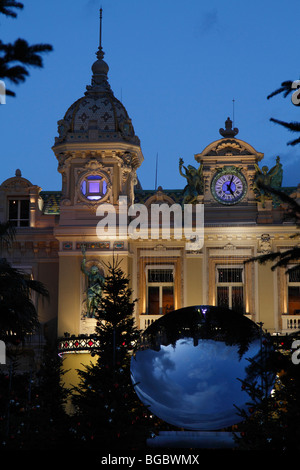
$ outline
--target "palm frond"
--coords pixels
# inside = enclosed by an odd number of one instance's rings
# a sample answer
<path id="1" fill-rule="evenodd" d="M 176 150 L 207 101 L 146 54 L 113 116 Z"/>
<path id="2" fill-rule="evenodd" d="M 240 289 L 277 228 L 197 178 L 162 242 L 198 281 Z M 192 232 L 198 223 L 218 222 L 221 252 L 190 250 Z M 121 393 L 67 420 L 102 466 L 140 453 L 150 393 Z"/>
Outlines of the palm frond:
<path id="1" fill-rule="evenodd" d="M 5 16 L 9 16 L 13 18 L 16 18 L 17 15 L 15 11 L 12 10 L 12 8 L 23 9 L 24 5 L 21 3 L 14 0 L 0 0 L 0 14 L 4 14 Z"/>
<path id="2" fill-rule="evenodd" d="M 15 228 L 11 223 L 9 220 L 8 222 L 0 223 L 0 254 L 2 253 L 3 249 L 9 247 L 12 243 L 15 237 Z"/>
<path id="3" fill-rule="evenodd" d="M 29 75 L 28 67 L 34 67 L 43 68 L 43 63 L 42 54 L 47 53 L 53 50 L 52 46 L 48 44 L 39 44 L 29 45 L 27 41 L 19 38 L 13 43 L 3 43 L 0 39 L 0 78 L 9 80 L 15 84 L 19 84 L 24 81 Z M 6 90 L 6 94 L 10 96 L 15 96 L 14 92 L 10 90 Z"/>
<path id="4" fill-rule="evenodd" d="M 5 78 L 9 80 L 14 84 L 18 84 L 25 81 L 26 77 L 29 76 L 29 72 L 27 71 L 25 67 L 18 65 L 12 66 L 10 67 L 0 59 L 0 78 Z"/>
<path id="5" fill-rule="evenodd" d="M 12 48 L 9 52 L 11 55 L 11 60 L 17 61 L 27 65 L 38 67 L 42 67 L 43 65 L 42 57 L 40 55 L 41 53 L 48 52 L 52 51 L 52 46 L 45 44 L 39 44 L 30 46 L 26 40 L 22 39 L 18 39 L 12 44 Z"/>
<path id="6" fill-rule="evenodd" d="M 38 316 L 32 297 L 32 291 L 44 297 L 49 297 L 47 289 L 41 282 L 30 279 L 27 273 L 25 273 L 13 267 L 6 259 L 2 258 L 0 261 L 0 339 L 6 338 L 8 331 L 12 331 L 18 338 L 22 340 L 26 334 L 34 332 L 39 323 Z"/>

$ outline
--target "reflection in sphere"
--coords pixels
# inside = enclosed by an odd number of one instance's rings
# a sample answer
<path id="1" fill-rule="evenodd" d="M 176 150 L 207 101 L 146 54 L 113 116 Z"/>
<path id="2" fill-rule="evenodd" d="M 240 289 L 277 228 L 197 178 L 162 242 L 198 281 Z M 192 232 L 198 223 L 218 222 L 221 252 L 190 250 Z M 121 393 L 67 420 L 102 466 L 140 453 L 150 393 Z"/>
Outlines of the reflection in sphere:
<path id="1" fill-rule="evenodd" d="M 248 393 L 242 389 L 242 381 L 250 383 L 258 380 L 257 372 L 252 368 L 249 359 L 261 358 L 261 336 L 259 327 L 246 317 L 231 310 L 208 306 L 197 306 L 180 309 L 166 314 L 149 326 L 143 333 L 131 361 L 131 377 L 138 397 L 156 416 L 170 424 L 189 430 L 218 430 L 238 423 L 241 419 L 237 410 L 246 407 L 249 397 Z"/>

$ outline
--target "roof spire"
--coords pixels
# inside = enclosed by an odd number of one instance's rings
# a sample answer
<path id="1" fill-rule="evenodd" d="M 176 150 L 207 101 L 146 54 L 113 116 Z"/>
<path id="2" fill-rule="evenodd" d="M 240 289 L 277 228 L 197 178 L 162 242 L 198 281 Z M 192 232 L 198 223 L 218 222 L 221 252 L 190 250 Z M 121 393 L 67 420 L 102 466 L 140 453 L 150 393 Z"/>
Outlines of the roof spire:
<path id="1" fill-rule="evenodd" d="M 93 63 L 92 68 L 93 75 L 92 78 L 92 87 L 95 91 L 95 87 L 101 86 L 107 90 L 111 89 L 109 83 L 108 85 L 107 76 L 109 68 L 106 62 L 103 60 L 104 54 L 102 47 L 102 8 L 100 8 L 100 23 L 99 40 L 99 44 L 98 49 L 96 53 L 97 60 Z M 89 86 L 87 90 L 92 90 Z"/>
<path id="2" fill-rule="evenodd" d="M 102 47 L 102 11 L 103 11 L 101 6 L 100 11 L 100 22 L 99 39 L 99 46 L 97 54 L 98 59 L 103 58 L 104 55 Z"/>

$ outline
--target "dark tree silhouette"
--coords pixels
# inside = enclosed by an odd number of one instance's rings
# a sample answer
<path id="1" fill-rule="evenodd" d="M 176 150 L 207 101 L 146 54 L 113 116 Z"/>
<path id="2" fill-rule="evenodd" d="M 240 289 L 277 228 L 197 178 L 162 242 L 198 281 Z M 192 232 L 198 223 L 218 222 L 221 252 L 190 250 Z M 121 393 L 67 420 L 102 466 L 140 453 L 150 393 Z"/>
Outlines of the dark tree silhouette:
<path id="1" fill-rule="evenodd" d="M 76 408 L 75 421 L 75 430 L 79 446 L 91 448 L 139 450 L 146 445 L 146 438 L 150 436 L 150 430 L 153 424 L 149 418 L 147 408 L 142 405 L 135 392 L 130 376 L 130 363 L 134 343 L 138 340 L 140 334 L 134 323 L 133 313 L 135 300 L 132 300 L 132 292 L 129 286 L 129 282 L 120 267 L 120 262 L 114 259 L 112 264 L 107 265 L 108 271 L 103 288 L 103 294 L 99 301 L 99 306 L 96 312 L 97 325 L 95 331 L 95 337 L 99 339 L 99 347 L 96 352 L 97 360 L 78 372 L 80 382 L 78 386 L 74 388 L 73 402 Z"/>
<path id="2" fill-rule="evenodd" d="M 282 82 L 280 87 L 267 96 L 267 100 L 281 93 L 283 94 L 284 98 L 285 98 L 291 93 L 295 91 L 295 88 L 292 87 L 294 82 L 290 80 L 289 80 Z M 270 121 L 283 126 L 292 132 L 300 132 L 300 122 L 287 122 L 273 118 L 270 118 Z M 287 145 L 295 146 L 296 145 L 300 143 L 300 137 L 297 138 L 288 142 Z M 299 92 L 300 94 L 300 89 Z"/>
<path id="3" fill-rule="evenodd" d="M 15 227 L 11 224 L 10 220 L 6 222 L 0 223 L 0 256 L 1 256 L 3 249 L 9 246 L 12 242 L 14 238 L 15 234 Z"/>
<path id="4" fill-rule="evenodd" d="M 38 315 L 31 294 L 33 291 L 45 297 L 48 297 L 48 292 L 44 285 L 40 282 L 32 279 L 24 272 L 13 267 L 6 259 L 2 257 L 2 249 L 11 245 L 14 239 L 14 228 L 9 223 L 0 223 L 0 340 L 11 341 L 22 341 L 27 333 L 33 333 L 38 324 Z"/>
<path id="5" fill-rule="evenodd" d="M 271 269 L 274 270 L 279 267 L 286 267 L 288 272 L 299 269 L 300 251 L 300 247 L 298 243 L 288 250 L 273 252 L 253 257 L 244 262 L 247 263 L 257 261 L 261 264 L 265 263 L 272 260 L 274 263 Z M 287 206 L 284 209 L 284 218 L 296 224 L 296 230 L 300 228 L 300 206 L 298 202 L 283 191 L 259 183 L 261 188 L 275 195 L 281 199 L 283 206 Z M 300 237 L 300 233 L 297 231 L 290 237 L 295 239 Z M 294 264 L 293 268 L 288 266 Z"/>
<path id="6" fill-rule="evenodd" d="M 286 81 L 282 82 L 280 87 L 271 93 L 267 96 L 267 99 L 269 99 L 276 95 L 280 93 L 283 93 L 283 96 L 286 97 L 291 93 L 293 89 L 292 88 L 293 81 L 287 80 L 289 81 Z"/>
<path id="7" fill-rule="evenodd" d="M 52 46 L 48 44 L 41 44 L 29 45 L 27 41 L 19 38 L 13 43 L 5 43 L 0 40 L 0 79 L 5 80 L 6 79 L 16 85 L 22 83 L 29 75 L 28 67 L 43 67 L 42 54 L 53 50 Z M 14 0 L 0 0 L 0 14 L 13 18 L 18 17 L 14 9 L 23 9 L 23 4 Z M 6 88 L 6 95 L 11 96 L 16 96 L 15 92 Z"/>
<path id="8" fill-rule="evenodd" d="M 0 5 L 0 13 L 4 14 L 4 15 L 13 17 L 14 19 L 17 15 L 16 12 L 12 8 L 23 9 L 23 4 L 14 0 L 1 0 Z"/>

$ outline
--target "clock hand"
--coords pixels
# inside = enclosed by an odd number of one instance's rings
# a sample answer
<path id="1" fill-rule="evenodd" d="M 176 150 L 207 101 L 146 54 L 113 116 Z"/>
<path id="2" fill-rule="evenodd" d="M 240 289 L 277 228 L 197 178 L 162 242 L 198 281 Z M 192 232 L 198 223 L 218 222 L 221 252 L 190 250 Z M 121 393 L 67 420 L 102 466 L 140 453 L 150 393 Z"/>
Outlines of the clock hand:
<path id="1" fill-rule="evenodd" d="M 231 186 L 231 183 L 228 183 L 227 186 L 227 191 L 228 191 L 232 194 L 234 194 L 230 186 Z"/>
<path id="2" fill-rule="evenodd" d="M 234 176 L 235 175 L 233 175 L 230 181 L 227 186 L 227 191 L 228 189 L 233 196 L 234 194 L 232 190 L 231 191 L 231 186 Z"/>

